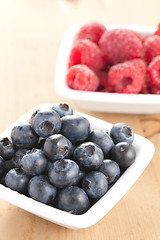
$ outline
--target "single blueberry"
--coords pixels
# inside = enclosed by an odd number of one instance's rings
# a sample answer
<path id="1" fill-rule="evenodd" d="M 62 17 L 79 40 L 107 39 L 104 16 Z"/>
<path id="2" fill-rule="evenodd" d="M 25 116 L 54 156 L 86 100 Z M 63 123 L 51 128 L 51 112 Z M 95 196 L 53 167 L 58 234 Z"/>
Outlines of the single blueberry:
<path id="1" fill-rule="evenodd" d="M 70 186 L 61 190 L 58 196 L 58 208 L 64 211 L 68 212 L 72 214 L 79 215 L 84 213 L 89 209 L 90 205 L 88 197 L 84 190 L 79 187 L 75 186 Z"/>
<path id="2" fill-rule="evenodd" d="M 29 151 L 22 157 L 21 162 L 21 166 L 24 171 L 25 172 L 30 175 L 34 176 L 42 173 L 46 170 L 48 162 L 48 161 L 42 150 L 38 149 L 31 149 L 33 150 Z"/>
<path id="3" fill-rule="evenodd" d="M 5 165 L 4 159 L 0 156 L 0 177 L 2 175 L 4 171 Z"/>
<path id="4" fill-rule="evenodd" d="M 21 124 L 14 127 L 11 132 L 11 138 L 14 145 L 20 149 L 31 149 L 37 145 L 39 137 L 38 136 L 32 127 L 31 124 L 27 123 L 23 123 L 25 124 Z"/>
<path id="5" fill-rule="evenodd" d="M 101 172 L 95 171 L 93 171 L 86 174 L 82 181 L 82 187 L 89 197 L 93 198 L 94 199 L 98 199 L 100 198 L 107 192 L 108 188 L 108 182 L 106 176 Z"/>
<path id="6" fill-rule="evenodd" d="M 41 137 L 46 138 L 54 134 L 59 132 L 61 128 L 61 120 L 59 115 L 56 111 L 52 110 L 41 110 L 34 116 L 33 123 L 33 127 L 36 133 Z"/>
<path id="7" fill-rule="evenodd" d="M 63 135 L 73 143 L 82 142 L 89 136 L 90 132 L 90 124 L 88 120 L 85 117 L 77 115 L 69 115 L 61 118 L 62 124 L 61 131 L 59 132 Z"/>
<path id="8" fill-rule="evenodd" d="M 50 182 L 57 187 L 62 188 L 66 187 L 67 186 L 72 185 L 72 183 L 74 183 L 77 178 L 79 174 L 79 167 L 76 162 L 73 161 L 69 159 L 63 159 L 59 160 L 55 161 L 57 162 L 52 163 L 48 171 L 48 174 Z"/>
<path id="9" fill-rule="evenodd" d="M 21 166 L 21 161 L 22 157 L 26 154 L 28 150 L 26 149 L 21 149 L 17 150 L 17 151 L 13 157 L 12 159 L 14 168 L 20 168 Z"/>
<path id="10" fill-rule="evenodd" d="M 71 142 L 64 136 L 60 134 L 55 134 L 47 138 L 44 144 L 44 146 L 43 150 L 46 156 L 52 161 L 58 160 L 59 159 L 70 158 L 72 156 L 73 152 L 73 147 Z"/>
<path id="11" fill-rule="evenodd" d="M 31 117 L 29 121 L 30 124 L 33 125 L 34 118 L 36 115 L 40 110 L 41 109 L 36 109 L 38 110 L 35 110 Z"/>
<path id="12" fill-rule="evenodd" d="M 125 142 L 121 142 L 115 145 L 114 146 L 111 151 L 110 158 L 115 161 L 116 161 L 118 165 L 122 168 L 126 168 L 128 167 L 135 161 L 136 157 L 136 152 L 134 146 L 132 144 Z"/>
<path id="13" fill-rule="evenodd" d="M 60 116 L 61 117 L 68 115 L 72 115 L 73 114 L 73 110 L 71 106 L 65 103 L 60 103 L 56 104 L 51 108 L 56 111 Z"/>
<path id="14" fill-rule="evenodd" d="M 95 143 L 91 142 L 86 142 L 81 144 L 75 149 L 74 154 L 74 159 L 82 169 L 89 170 L 89 171 L 94 170 L 98 168 L 99 168 L 103 161 L 104 157 L 104 155 L 101 148 Z"/>
<path id="15" fill-rule="evenodd" d="M 52 204 L 56 196 L 56 187 L 49 183 L 47 176 L 43 175 L 38 175 L 40 176 L 35 176 L 30 179 L 28 186 L 28 192 L 31 198 L 35 199 L 36 200 L 45 204 Z"/>
<path id="16" fill-rule="evenodd" d="M 14 168 L 12 169 L 6 174 L 5 179 L 5 183 L 7 187 L 11 188 L 11 189 L 21 193 L 26 193 L 27 191 L 28 185 L 29 179 L 30 181 L 30 176 L 29 176 L 25 173 L 24 172 L 22 169 L 18 168 Z"/>
<path id="17" fill-rule="evenodd" d="M 1 139 L 0 140 L 0 156 L 1 156 L 6 160 L 11 159 L 15 153 L 16 151 L 15 147 L 11 141 L 6 137 Z"/>
<path id="18" fill-rule="evenodd" d="M 99 171 L 103 173 L 107 178 L 108 182 L 108 184 L 114 183 L 120 176 L 120 168 L 118 164 L 114 161 L 109 159 L 105 159 L 98 170 Z"/>
<path id="19" fill-rule="evenodd" d="M 134 139 L 134 133 L 132 128 L 125 123 L 119 122 L 121 123 L 115 123 L 112 127 L 110 133 L 111 138 L 112 138 L 114 143 L 116 144 L 120 142 L 125 142 L 132 143 Z"/>
<path id="20" fill-rule="evenodd" d="M 88 141 L 94 142 L 100 146 L 103 152 L 105 157 L 107 157 L 109 155 L 110 151 L 112 148 L 114 144 L 112 139 L 108 133 L 104 130 L 93 130 L 89 136 Z"/>

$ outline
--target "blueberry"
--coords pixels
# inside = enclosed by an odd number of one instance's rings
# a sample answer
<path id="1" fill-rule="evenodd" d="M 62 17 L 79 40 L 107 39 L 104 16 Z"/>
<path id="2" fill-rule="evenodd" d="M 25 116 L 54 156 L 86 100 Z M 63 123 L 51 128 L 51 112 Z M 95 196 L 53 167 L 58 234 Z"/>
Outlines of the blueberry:
<path id="1" fill-rule="evenodd" d="M 0 156 L 0 177 L 2 175 L 4 171 L 5 165 L 4 159 Z"/>
<path id="2" fill-rule="evenodd" d="M 38 108 L 32 115 L 29 121 L 30 124 L 33 125 L 34 118 L 36 115 L 40 110 Z"/>
<path id="3" fill-rule="evenodd" d="M 99 168 L 103 161 L 104 157 L 103 153 L 100 147 L 96 144 L 92 142 L 86 142 L 81 144 L 75 149 L 74 154 L 74 159 L 82 169 L 89 170 L 89 171 L 94 170 L 98 168 Z"/>
<path id="4" fill-rule="evenodd" d="M 49 183 L 49 181 L 47 177 L 43 175 L 38 175 L 40 176 L 35 176 L 30 179 L 28 186 L 28 192 L 30 196 L 31 197 L 36 200 L 43 203 L 48 204 L 52 204 L 56 196 L 56 187 Z"/>
<path id="5" fill-rule="evenodd" d="M 15 147 L 11 141 L 6 137 L 7 138 L 4 138 L 0 139 L 0 157 L 1 155 L 4 159 L 8 160 L 6 159 L 11 159 L 15 153 L 16 149 L 15 151 Z"/>
<path id="6" fill-rule="evenodd" d="M 60 116 L 61 117 L 68 115 L 72 115 L 73 114 L 73 110 L 71 106 L 67 104 L 63 103 L 60 103 L 56 104 L 51 108 L 56 111 Z"/>
<path id="7" fill-rule="evenodd" d="M 61 128 L 61 120 L 59 115 L 56 111 L 52 110 L 41 110 L 34 116 L 33 123 L 33 127 L 36 133 L 41 137 L 46 138 L 54 134 L 59 132 Z"/>
<path id="8" fill-rule="evenodd" d="M 62 124 L 62 125 L 60 133 L 70 140 L 70 141 L 74 143 L 78 142 L 82 142 L 89 136 L 90 132 L 90 124 L 88 120 L 85 117 L 77 115 L 68 115 L 61 118 Z"/>
<path id="9" fill-rule="evenodd" d="M 82 187 L 89 197 L 90 197 L 94 199 L 98 199 L 100 198 L 107 192 L 108 188 L 108 182 L 106 176 L 101 172 L 96 171 L 92 171 L 92 172 L 87 173 L 82 182 Z"/>
<path id="10" fill-rule="evenodd" d="M 108 182 L 108 184 L 114 183 L 120 176 L 120 168 L 118 164 L 114 161 L 109 159 L 105 159 L 98 170 L 99 171 L 103 173 L 107 178 Z"/>
<path id="11" fill-rule="evenodd" d="M 19 148 L 20 149 L 30 149 L 37 146 L 38 141 L 39 137 L 38 136 L 35 132 L 31 125 L 32 124 L 26 123 L 22 124 L 21 124 L 14 127 L 11 132 L 11 136 L 13 144 Z"/>
<path id="12" fill-rule="evenodd" d="M 118 165 L 122 168 L 126 168 L 130 166 L 135 160 L 136 156 L 136 152 L 134 146 L 131 144 L 126 142 L 123 142 L 119 143 L 115 145 L 114 146 L 111 151 L 111 156 L 110 154 L 111 159 L 112 159 L 117 162 Z"/>
<path id="13" fill-rule="evenodd" d="M 74 183 L 77 178 L 79 174 L 79 168 L 77 164 L 73 161 L 69 159 L 63 159 L 59 160 L 55 161 L 57 162 L 52 163 L 49 169 L 48 174 L 50 182 L 57 187 L 62 188 L 66 187 L 67 186 L 72 185 L 72 183 Z"/>
<path id="14" fill-rule="evenodd" d="M 26 154 L 28 150 L 26 149 L 19 149 L 15 154 L 12 159 L 14 168 L 17 168 L 21 167 L 21 161 L 22 157 Z"/>
<path id="15" fill-rule="evenodd" d="M 73 152 L 73 147 L 71 142 L 67 138 L 60 134 L 55 134 L 47 138 L 44 144 L 44 148 L 43 149 L 45 154 L 51 161 L 55 161 L 55 160 L 67 158 L 71 156 Z"/>
<path id="16" fill-rule="evenodd" d="M 11 189 L 21 193 L 26 193 L 27 191 L 28 185 L 28 181 L 29 183 L 30 177 L 25 173 L 24 173 L 22 169 L 18 168 L 14 168 L 12 169 L 6 174 L 5 179 L 5 183 L 7 187 L 11 188 Z"/>
<path id="17" fill-rule="evenodd" d="M 132 129 L 133 128 L 131 128 L 126 124 L 121 122 L 119 123 L 115 123 L 111 129 L 110 134 L 111 138 L 112 138 L 114 143 L 116 144 L 120 142 L 125 142 L 132 143 L 134 139 L 134 133 Z"/>
<path id="18" fill-rule="evenodd" d="M 69 186 L 71 187 L 67 187 L 61 190 L 58 196 L 58 208 L 67 212 L 77 215 L 83 214 L 84 213 L 89 209 L 90 205 L 88 197 L 84 190 L 79 187 L 75 186 Z"/>
<path id="19" fill-rule="evenodd" d="M 92 142 L 94 142 L 100 146 L 103 152 L 105 157 L 107 157 L 114 144 L 112 139 L 109 135 L 105 130 L 93 130 L 89 136 L 88 140 Z"/>
<path id="20" fill-rule="evenodd" d="M 85 174 L 85 172 L 81 170 L 80 169 L 77 179 L 76 178 L 74 183 L 72 183 L 72 187 L 73 185 L 76 186 L 80 186 L 83 178 L 84 178 Z"/>
<path id="21" fill-rule="evenodd" d="M 21 160 L 21 166 L 24 171 L 25 172 L 30 175 L 34 176 L 42 173 L 46 170 L 48 162 L 48 161 L 44 154 L 42 150 L 38 149 L 32 149 L 32 150 L 27 152 L 23 157 Z"/>

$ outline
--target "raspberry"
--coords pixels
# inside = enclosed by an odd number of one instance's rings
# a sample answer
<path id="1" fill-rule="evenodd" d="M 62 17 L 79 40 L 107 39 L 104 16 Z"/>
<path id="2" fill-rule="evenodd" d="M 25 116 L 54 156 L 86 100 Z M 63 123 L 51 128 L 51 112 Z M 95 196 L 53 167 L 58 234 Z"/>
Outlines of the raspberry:
<path id="1" fill-rule="evenodd" d="M 108 74 L 108 83 L 115 88 L 115 92 L 124 93 L 139 93 L 141 90 L 145 80 L 146 69 L 146 65 L 144 61 L 140 59 L 134 59 L 136 60 L 125 61 L 127 62 L 117 64 L 111 67 Z"/>
<path id="2" fill-rule="evenodd" d="M 67 84 L 70 88 L 72 88 L 76 90 L 93 91 L 94 91 L 98 88 L 99 84 L 99 80 L 95 73 L 90 69 L 87 66 L 79 64 L 79 65 L 72 66 L 68 71 L 66 76 L 66 80 Z"/>
<path id="3" fill-rule="evenodd" d="M 113 29 L 115 30 L 105 31 L 103 34 L 99 42 L 99 45 L 102 50 L 103 51 L 105 56 L 109 63 L 114 64 L 124 62 L 124 61 L 133 59 L 137 58 L 141 58 L 143 46 L 141 38 L 137 35 L 134 31 L 125 29 Z"/>
<path id="4" fill-rule="evenodd" d="M 160 55 L 160 36 L 156 35 L 151 35 L 153 36 L 148 37 L 144 43 L 144 58 L 147 63 L 150 63 L 154 57 L 157 57 L 155 56 Z"/>
<path id="5" fill-rule="evenodd" d="M 99 40 L 103 33 L 106 29 L 104 25 L 97 22 L 91 22 L 91 23 L 83 25 L 80 29 L 78 33 L 78 34 L 77 38 L 80 39 L 87 39 L 97 44 L 98 44 Z"/>
<path id="6" fill-rule="evenodd" d="M 104 59 L 103 54 L 97 45 L 89 40 L 85 39 L 81 39 L 76 42 L 71 51 L 69 59 L 69 64 L 68 62 L 69 67 L 70 67 L 77 64 L 81 64 L 86 65 L 91 69 L 94 71 L 98 71 L 99 70 L 104 69 L 106 64 Z"/>
<path id="7" fill-rule="evenodd" d="M 154 85 L 151 89 L 151 93 L 154 94 L 160 94 L 160 88 L 154 87 Z"/>
<path id="8" fill-rule="evenodd" d="M 155 86 L 160 88 L 160 55 L 156 57 L 152 60 L 148 66 L 148 72 L 151 84 Z"/>
<path id="9" fill-rule="evenodd" d="M 103 92 L 113 92 L 113 87 L 109 85 L 108 80 L 108 73 L 105 71 L 101 71 L 97 73 L 97 75 L 99 79 L 99 86 L 98 91 Z"/>
<path id="10" fill-rule="evenodd" d="M 154 34 L 155 35 L 159 35 L 160 37 L 160 22 L 158 25 L 158 28 Z"/>

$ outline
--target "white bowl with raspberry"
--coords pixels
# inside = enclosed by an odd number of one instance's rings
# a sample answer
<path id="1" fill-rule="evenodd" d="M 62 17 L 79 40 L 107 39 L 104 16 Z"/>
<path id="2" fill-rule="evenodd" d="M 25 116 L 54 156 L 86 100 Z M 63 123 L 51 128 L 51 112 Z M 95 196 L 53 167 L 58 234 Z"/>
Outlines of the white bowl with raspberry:
<path id="1" fill-rule="evenodd" d="M 156 113 L 160 112 L 160 77 L 159 73 L 160 69 L 160 48 L 158 43 L 160 42 L 160 27 L 152 26 L 128 25 L 113 25 L 105 25 L 106 30 L 101 29 L 101 38 L 99 35 L 97 41 L 97 32 L 88 36 L 84 30 L 82 25 L 73 25 L 67 29 L 62 40 L 59 51 L 57 60 L 55 78 L 55 89 L 58 94 L 63 97 L 74 101 L 83 108 L 91 111 L 106 112 L 148 114 Z M 81 36 L 86 35 L 86 40 Z"/>

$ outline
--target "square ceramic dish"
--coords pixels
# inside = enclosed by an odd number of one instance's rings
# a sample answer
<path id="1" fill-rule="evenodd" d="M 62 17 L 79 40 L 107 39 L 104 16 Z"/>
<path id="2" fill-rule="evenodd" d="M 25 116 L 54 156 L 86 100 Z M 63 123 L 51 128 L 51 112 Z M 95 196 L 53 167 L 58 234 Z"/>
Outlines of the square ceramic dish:
<path id="1" fill-rule="evenodd" d="M 149 114 L 156 113 L 160 113 L 160 95 L 146 94 L 124 94 L 114 93 L 96 92 L 82 91 L 74 90 L 69 88 L 66 83 L 66 79 L 67 65 L 71 49 L 76 38 L 76 35 L 79 30 L 81 26 L 79 25 L 73 25 L 67 29 L 65 33 L 61 43 L 57 60 L 55 79 L 55 88 L 57 93 L 61 96 L 67 99 L 70 99 L 76 102 L 84 109 L 92 111 L 105 112 L 128 113 Z M 106 25 L 106 28 L 109 29 L 122 28 L 131 29 L 147 36 L 153 33 L 156 29 L 156 27 L 149 26 L 119 25 Z"/>
<path id="2" fill-rule="evenodd" d="M 154 146 L 150 141 L 143 137 L 135 134 L 135 138 L 133 144 L 136 150 L 136 154 L 137 154 L 135 162 L 127 169 L 119 179 L 108 191 L 102 198 L 85 213 L 81 215 L 74 215 L 57 209 L 53 207 L 48 206 L 44 204 L 34 200 L 24 195 L 10 189 L 0 184 L 0 197 L 8 202 L 21 208 L 36 215 L 48 220 L 54 223 L 73 229 L 87 228 L 95 224 L 105 216 L 116 204 L 126 193 L 136 181 L 150 162 L 153 156 L 154 152 Z M 33 113 L 37 109 L 50 108 L 54 105 L 46 104 L 44 105 L 40 105 L 32 109 L 25 114 L 15 122 L 0 135 L 0 137 L 9 137 L 12 129 L 16 124 L 27 122 L 30 118 Z M 107 122 L 85 114 L 77 112 L 73 112 L 81 115 L 85 117 L 89 120 L 92 129 L 104 129 L 109 132 L 113 124 Z"/>

